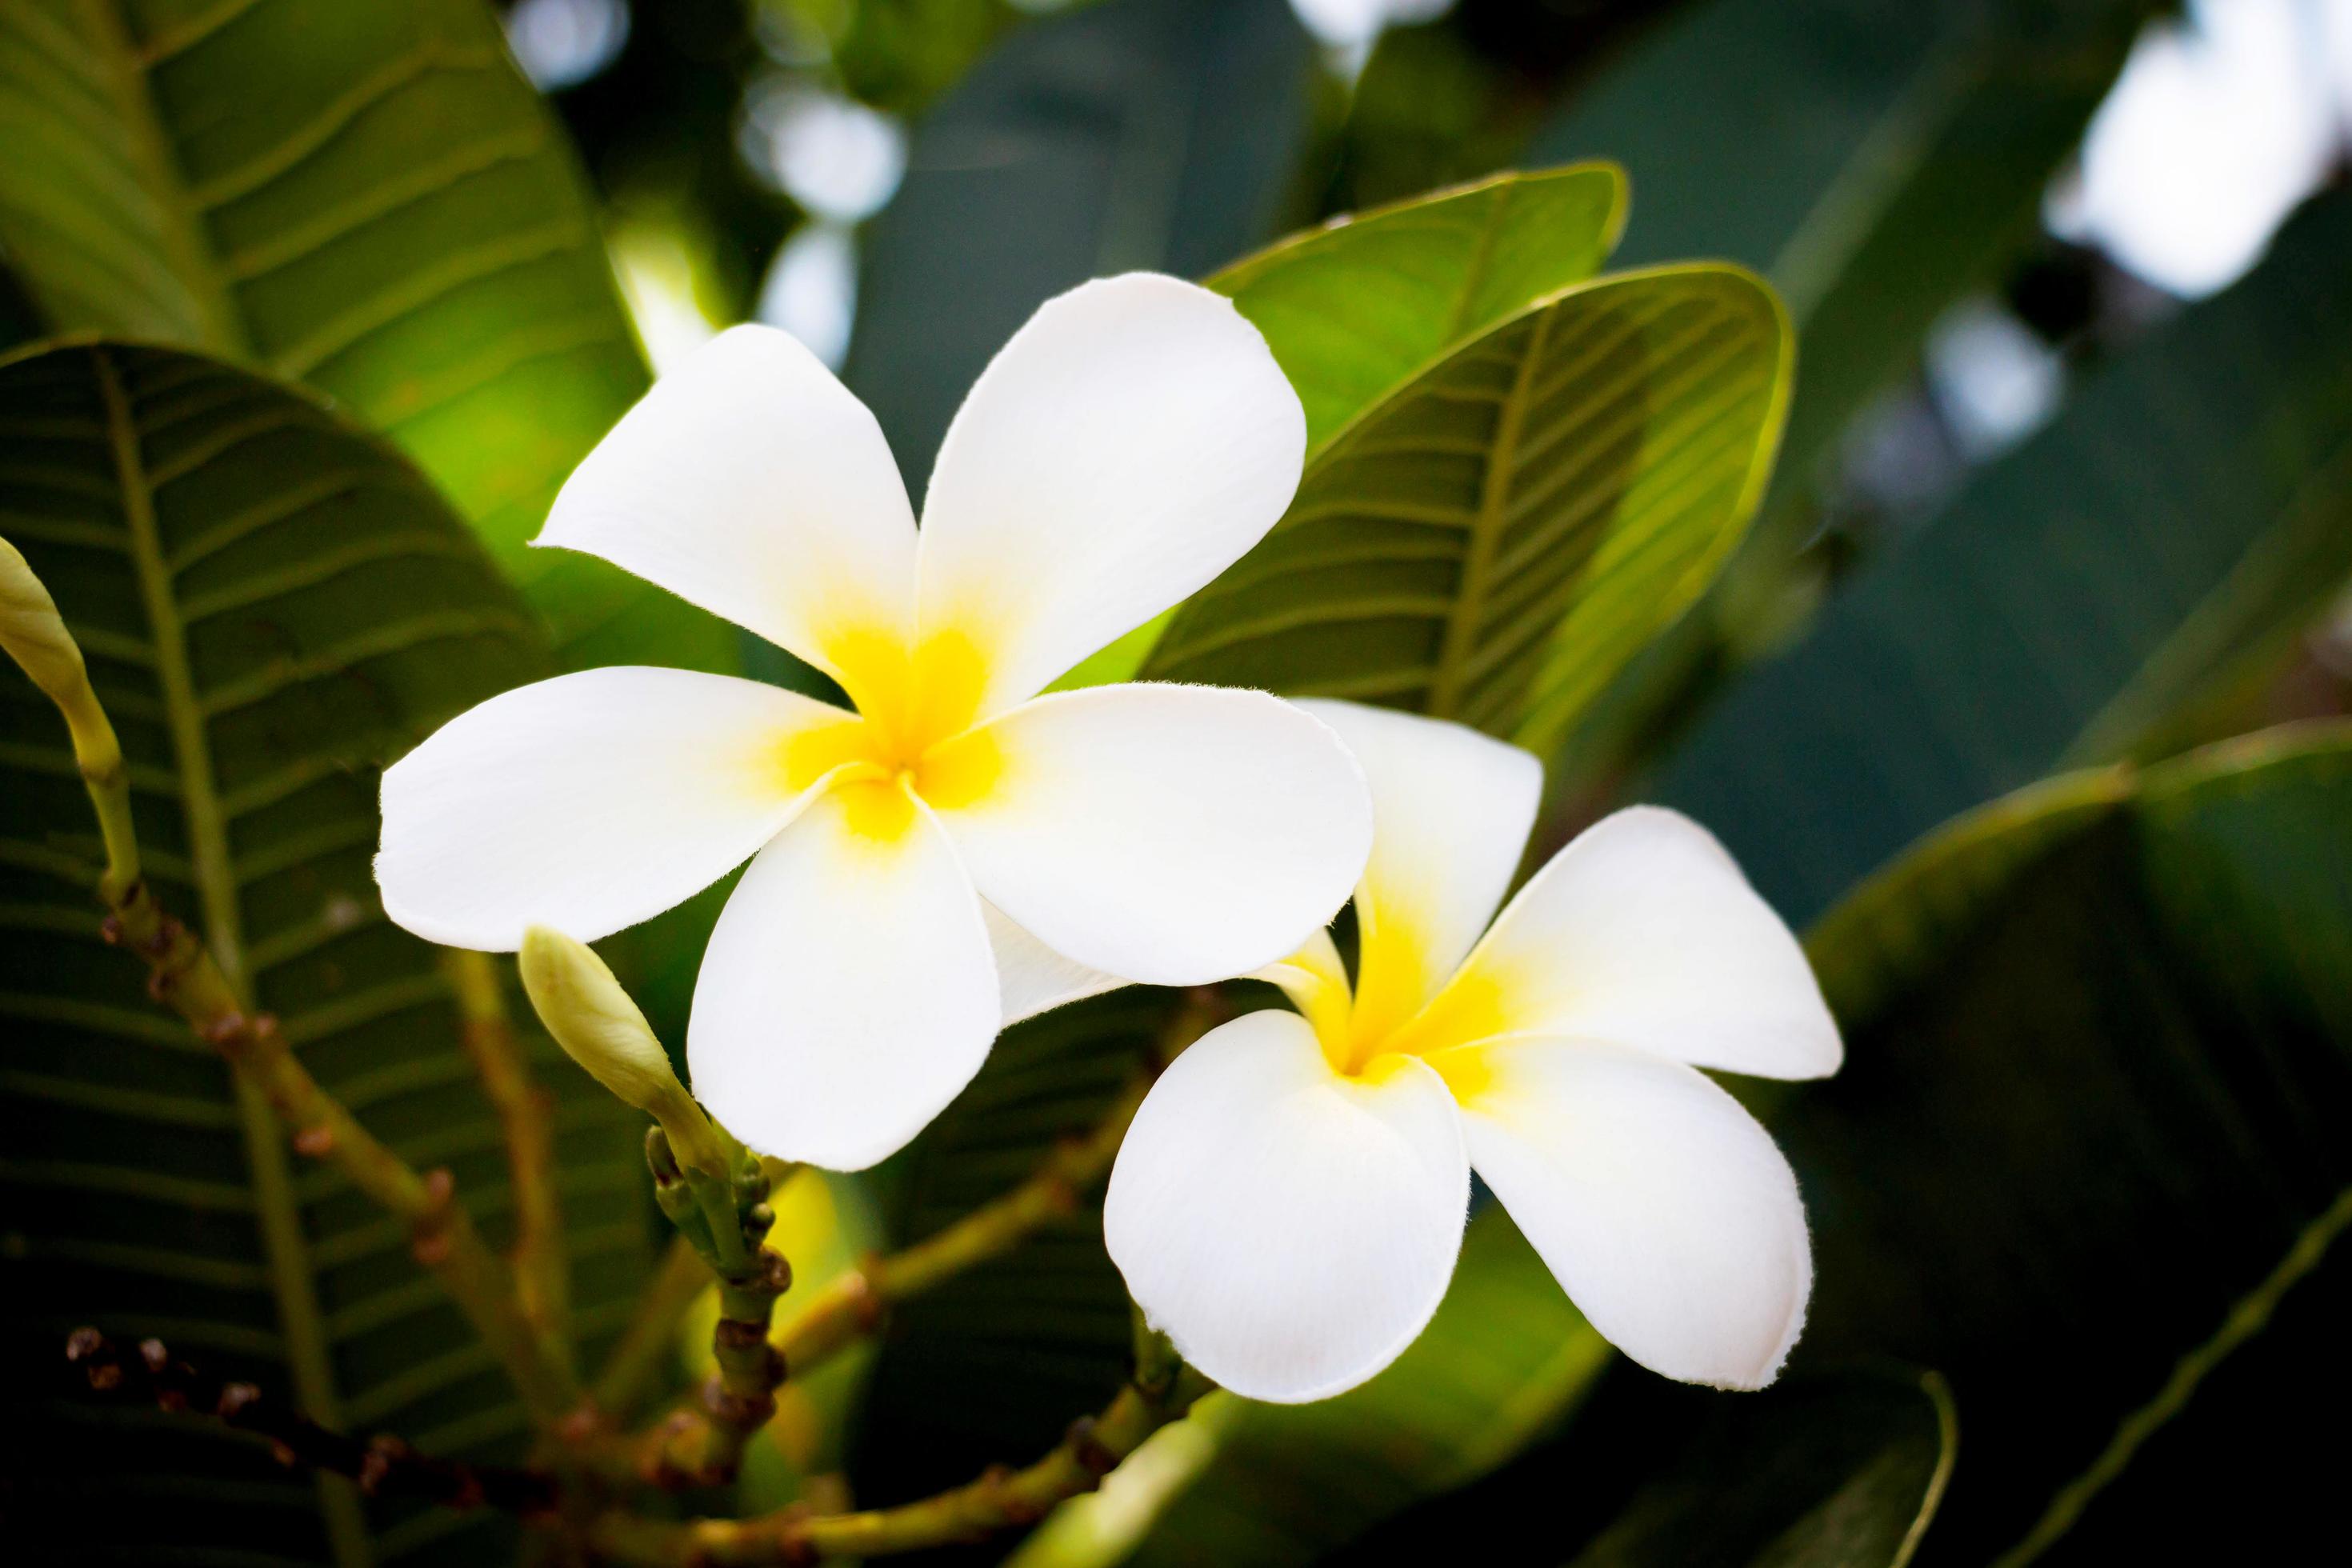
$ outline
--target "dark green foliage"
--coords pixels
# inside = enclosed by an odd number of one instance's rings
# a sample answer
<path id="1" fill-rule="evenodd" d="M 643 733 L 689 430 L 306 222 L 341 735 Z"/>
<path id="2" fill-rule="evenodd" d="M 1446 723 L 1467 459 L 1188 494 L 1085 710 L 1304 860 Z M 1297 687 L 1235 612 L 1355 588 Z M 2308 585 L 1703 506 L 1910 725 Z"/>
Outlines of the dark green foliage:
<path id="1" fill-rule="evenodd" d="M 499 1129 L 474 1080 L 434 950 L 385 921 L 373 882 L 377 769 L 456 711 L 551 666 L 536 621 L 416 469 L 313 401 L 218 363 L 176 352 L 100 344 L 40 352 L 0 364 L 0 526 L 47 584 L 81 643 L 127 753 L 148 875 L 165 905 L 205 932 L 230 978 L 272 1013 L 310 1071 L 415 1166 L 449 1168 L 462 1201 L 497 1240 L 511 1222 Z M 140 964 L 100 940 L 95 827 L 57 713 L 12 669 L 0 685 L 1 1163 L 10 1191 L 0 1295 L 13 1390 L 1 1419 L 21 1507 L 53 1524 L 70 1517 L 92 1562 L 155 1563 L 167 1551 L 214 1563 L 500 1560 L 501 1528 L 485 1517 L 362 1502 L 347 1483 L 282 1471 L 257 1445 L 201 1423 L 96 1407 L 65 1378 L 63 1336 L 85 1321 L 128 1343 L 152 1333 L 219 1375 L 254 1380 L 326 1423 L 467 1455 L 518 1454 L 525 1419 L 490 1355 L 407 1251 L 407 1237 L 328 1167 L 297 1160 L 265 1105 L 235 1089 L 226 1064 L 142 992 Z M 581 1327 L 597 1342 L 616 1329 L 646 1251 L 631 1118 L 546 1047 L 537 1070 L 561 1091 L 556 1122 Z"/>

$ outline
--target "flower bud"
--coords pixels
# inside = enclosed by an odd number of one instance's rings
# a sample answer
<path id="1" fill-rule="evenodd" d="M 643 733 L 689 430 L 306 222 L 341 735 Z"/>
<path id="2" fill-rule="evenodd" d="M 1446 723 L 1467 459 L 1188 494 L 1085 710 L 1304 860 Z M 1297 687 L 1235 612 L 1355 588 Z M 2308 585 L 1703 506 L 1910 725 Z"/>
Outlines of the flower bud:
<path id="1" fill-rule="evenodd" d="M 81 652 L 67 627 L 49 593 L 15 546 L 0 539 L 0 645 L 64 713 L 86 764 L 88 743 L 103 734 L 102 748 L 111 752 L 112 734 L 92 694 Z"/>
<path id="2" fill-rule="evenodd" d="M 51 699 L 63 703 L 68 692 L 87 681 L 82 658 L 47 589 L 15 546 L 0 539 L 0 644 Z"/>
<path id="3" fill-rule="evenodd" d="M 705 1113 L 677 1079 L 660 1044 L 642 1015 L 603 961 L 584 944 L 542 925 L 527 930 L 519 955 L 521 979 L 533 1006 L 555 1040 L 579 1065 L 623 1101 L 652 1116 L 658 1122 L 678 1163 L 719 1177 L 728 1170 L 725 1153 Z"/>

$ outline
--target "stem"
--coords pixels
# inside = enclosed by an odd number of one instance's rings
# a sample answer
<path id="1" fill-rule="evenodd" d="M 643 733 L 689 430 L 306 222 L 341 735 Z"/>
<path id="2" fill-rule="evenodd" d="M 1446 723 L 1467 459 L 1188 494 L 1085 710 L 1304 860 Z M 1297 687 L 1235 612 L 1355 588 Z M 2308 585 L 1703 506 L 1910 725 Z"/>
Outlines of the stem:
<path id="1" fill-rule="evenodd" d="M 489 1507 L 526 1515 L 551 1512 L 559 1501 L 556 1481 L 541 1471 L 479 1465 L 420 1454 L 395 1437 L 362 1439 L 324 1427 L 291 1407 L 273 1403 L 252 1383 L 226 1383 L 172 1356 L 161 1340 L 142 1341 L 135 1356 L 126 1356 L 94 1328 L 81 1328 L 68 1338 L 67 1357 L 84 1369 L 92 1390 L 152 1401 L 165 1410 L 204 1412 L 231 1427 L 268 1439 L 279 1462 L 352 1477 L 368 1495 L 413 1497 L 454 1509 Z"/>
<path id="2" fill-rule="evenodd" d="M 551 1360 L 570 1360 L 568 1278 L 555 1177 L 551 1096 L 531 1081 L 521 1046 L 511 1025 L 498 969 L 488 953 L 445 948 L 440 958 L 457 1001 L 463 1043 L 499 1122 L 509 1167 L 517 1219 L 512 1258 L 521 1311 L 536 1329 Z"/>
<path id="3" fill-rule="evenodd" d="M 1190 993 L 1160 1037 L 1150 1063 L 1117 1097 L 1097 1123 L 1081 1136 L 1059 1142 L 1038 1168 L 1022 1183 L 931 1236 L 837 1277 L 791 1321 L 780 1344 L 787 1364 L 802 1375 L 863 1336 L 877 1331 L 889 1310 L 975 1266 L 1003 1255 L 1049 1223 L 1073 1213 L 1082 1194 L 1104 1178 L 1159 1069 L 1226 1016 L 1223 1003 L 1214 991 L 1204 988 Z"/>
<path id="4" fill-rule="evenodd" d="M 631 1321 L 595 1382 L 592 1398 L 599 1410 L 614 1418 L 625 1417 L 670 1352 L 677 1323 L 711 1281 L 709 1272 L 692 1245 L 682 1236 L 673 1239 L 655 1276 L 638 1300 Z"/>
<path id="5" fill-rule="evenodd" d="M 511 1276 L 455 1199 L 454 1179 L 445 1168 L 420 1174 L 369 1132 L 320 1085 L 289 1048 L 270 1015 L 245 1013 L 209 952 L 184 924 L 163 911 L 142 881 L 112 906 L 103 928 L 108 940 L 139 953 L 150 968 L 150 995 L 170 1006 L 245 1079 L 257 1087 L 292 1136 L 298 1152 L 331 1163 L 367 1197 L 410 1226 L 413 1256 L 437 1277 L 505 1367 L 536 1421 L 551 1426 L 578 1404 L 573 1374 L 546 1357 L 536 1332 L 521 1313 Z"/>
<path id="6" fill-rule="evenodd" d="M 299 1152 L 334 1163 L 361 1192 L 410 1226 L 414 1256 L 441 1280 L 508 1371 L 535 1419 L 550 1426 L 579 1402 L 570 1368 L 549 1361 L 518 1305 L 512 1279 L 455 1201 L 453 1178 L 446 1169 L 421 1175 L 365 1131 L 299 1063 L 269 1015 L 247 1012 L 210 947 L 162 909 L 139 872 L 139 854 L 121 748 L 78 648 L 45 588 L 12 547 L 0 552 L 0 626 L 9 653 L 52 700 L 68 723 L 79 769 L 105 839 L 110 864 L 99 881 L 105 940 L 135 952 L 149 967 L 149 994 L 176 1011 L 202 1040 L 222 1053 L 237 1079 L 241 1099 L 257 1092 L 287 1128 Z M 116 427 L 115 441 L 152 623 L 176 626 L 160 585 L 154 521 L 119 383 L 100 359 Z M 236 955 L 234 888 L 225 870 L 227 842 L 213 808 L 202 823 L 190 819 L 210 920 Z M 183 647 L 174 643 L 165 677 L 179 687 L 173 712 L 194 711 Z M 174 740 L 184 759 L 201 756 L 201 735 L 183 733 Z"/>
<path id="7" fill-rule="evenodd" d="M 720 1485 L 735 1477 L 747 1444 L 775 1413 L 775 1391 L 786 1376 L 786 1362 L 769 1342 L 774 1303 L 791 1285 L 791 1270 L 783 1257 L 762 1245 L 775 1216 L 766 1201 L 771 1184 L 758 1160 L 729 1142 L 729 1162 L 737 1173 L 731 1182 L 680 1166 L 661 1128 L 649 1129 L 646 1145 L 657 1201 L 719 1285 L 719 1314 L 711 1336 L 715 1368 L 697 1394 L 639 1438 L 631 1466 L 641 1479 L 667 1489 Z"/>
<path id="8" fill-rule="evenodd" d="M 1154 1432 L 1181 1416 L 1210 1385 L 1163 1357 L 1144 1363 L 1100 1415 L 1075 1422 L 1063 1441 L 1043 1458 L 1019 1471 L 992 1470 L 967 1485 L 898 1508 L 820 1515 L 792 1509 L 743 1521 L 706 1519 L 673 1524 L 615 1512 L 601 1516 L 590 1528 L 591 1549 L 617 1562 L 646 1568 L 755 1568 L 828 1558 L 886 1555 L 965 1542 L 1003 1528 L 1034 1522 L 1060 1502 L 1096 1489 L 1102 1479 Z"/>

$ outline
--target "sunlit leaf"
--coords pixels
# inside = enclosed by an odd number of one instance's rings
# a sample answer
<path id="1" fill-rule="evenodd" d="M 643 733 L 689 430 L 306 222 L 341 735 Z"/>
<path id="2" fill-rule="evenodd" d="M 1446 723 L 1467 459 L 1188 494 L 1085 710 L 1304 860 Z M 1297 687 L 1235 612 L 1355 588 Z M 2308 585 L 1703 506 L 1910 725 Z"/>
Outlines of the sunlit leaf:
<path id="1" fill-rule="evenodd" d="M 1706 822 L 1732 847 L 1760 889 L 1792 920 L 1809 918 L 1875 863 L 1939 820 L 2062 765 L 2126 755 L 2248 658 L 2276 664 L 2352 569 L 2352 298 L 2336 285 L 2352 261 L 2352 196 L 2315 201 L 2280 237 L 2270 258 L 2239 286 L 2156 330 L 2083 385 L 2055 425 L 1979 476 L 1952 506 L 1854 584 L 1793 652 L 1750 673 L 1675 759 L 1656 794 Z"/>
<path id="2" fill-rule="evenodd" d="M 1606 258 L 1624 219 L 1625 184 L 1622 171 L 1610 164 L 1586 164 L 1530 174 L 1509 174 L 1340 219 L 1291 237 L 1208 277 L 1206 286 L 1229 295 L 1261 333 L 1303 402 L 1311 454 L 1455 345 L 1563 288 L 1592 277 Z M 1150 658 L 1172 615 L 1139 629 L 1081 664 L 1056 684 L 1066 687 L 1131 679 Z"/>
<path id="3" fill-rule="evenodd" d="M 1599 279 L 1546 298 L 1479 334 L 1360 414 L 1314 454 L 1291 510 L 1260 546 L 1178 613 L 1144 667 L 1149 676 L 1371 700 L 1453 718 L 1545 748 L 1627 661 L 1702 590 L 1743 526 L 1769 470 L 1788 383 L 1790 340 L 1772 293 L 1741 268 L 1693 265 Z"/>
<path id="4" fill-rule="evenodd" d="M 495 16 L 480 0 L 160 0 L 138 6 L 11 0 L 0 24 L 0 240 L 53 330 L 95 331 L 195 348 L 315 386 L 401 445 L 453 500 L 554 624 L 567 662 L 638 661 L 732 668 L 732 630 L 598 562 L 569 552 L 526 551 L 562 479 L 647 384 L 579 178 L 559 130 L 509 59 Z"/>
<path id="5" fill-rule="evenodd" d="M 496 1240 L 509 1232 L 510 1199 L 498 1124 L 473 1079 L 434 950 L 387 922 L 372 878 L 378 767 L 457 710 L 551 667 L 540 626 L 421 473 L 319 404 L 236 369 L 171 350 L 102 345 L 59 348 L 0 363 L 0 528 L 52 589 L 122 736 L 149 877 L 166 905 L 205 933 L 230 980 L 273 1014 L 310 1072 L 417 1167 L 449 1167 L 461 1201 Z M 511 1561 L 512 1540 L 488 1518 L 362 1499 L 346 1483 L 279 1468 L 264 1447 L 203 1423 L 95 1408 L 59 1376 L 64 1334 L 87 1321 L 127 1342 L 159 1334 L 177 1352 L 358 1433 L 394 1429 L 426 1449 L 516 1454 L 525 1422 L 491 1356 L 409 1252 L 409 1237 L 330 1167 L 298 1163 L 268 1109 L 142 990 L 139 963 L 103 942 L 92 894 L 99 845 L 63 727 L 37 690 L 9 668 L 0 680 L 0 1157 L 12 1193 L 0 1288 L 10 1350 L 52 1375 L 15 1387 L 0 1425 L 41 1437 L 10 1465 L 18 1503 L 129 1561 L 356 1562 L 431 1543 L 435 1562 Z M 536 1070 L 552 1087 L 580 1329 L 607 1339 L 642 1268 L 632 1119 L 546 1046 Z M 68 1397 L 36 1408 L 17 1403 L 37 1388 Z"/>
<path id="6" fill-rule="evenodd" d="M 1624 226 L 1625 176 L 1614 164 L 1590 163 L 1528 174 L 1502 174 L 1466 186 L 1350 216 L 1286 240 L 1209 276 L 1205 286 L 1227 295 L 1263 334 L 1306 408 L 1309 449 L 1319 447 L 1363 411 L 1456 344 L 1601 268 Z"/>

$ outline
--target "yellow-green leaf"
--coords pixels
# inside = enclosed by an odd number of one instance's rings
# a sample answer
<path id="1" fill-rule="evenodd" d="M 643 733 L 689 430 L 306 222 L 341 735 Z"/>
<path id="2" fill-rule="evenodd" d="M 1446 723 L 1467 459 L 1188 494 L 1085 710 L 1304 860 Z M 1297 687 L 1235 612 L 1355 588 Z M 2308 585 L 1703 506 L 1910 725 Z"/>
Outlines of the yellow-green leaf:
<path id="1" fill-rule="evenodd" d="M 577 172 L 558 127 L 509 59 L 496 18 L 480 0 L 10 0 L 0 16 L 0 243 L 52 331 L 95 331 L 194 348 L 313 385 L 396 441 L 453 500 L 554 624 L 567 662 L 643 661 L 732 668 L 732 630 L 587 556 L 525 549 L 562 479 L 647 384 Z"/>
<path id="2" fill-rule="evenodd" d="M 1362 411 L 1454 345 L 1547 295 L 1595 274 L 1616 242 L 1625 217 L 1626 179 L 1613 163 L 1587 163 L 1528 174 L 1504 173 L 1468 185 L 1344 217 L 1285 240 L 1207 278 L 1205 286 L 1229 296 L 1263 335 L 1305 405 L 1310 449 L 1317 448 Z"/>
<path id="3" fill-rule="evenodd" d="M 1503 320 L 1362 412 L 1315 453 L 1290 512 L 1257 549 L 1179 612 L 1144 667 L 1149 676 L 1369 700 L 1451 717 L 1543 749 L 1704 585 L 1746 523 L 1769 469 L 1788 391 L 1791 346 L 1784 317 L 1768 286 L 1740 268 L 1695 263 L 1576 284 Z"/>

